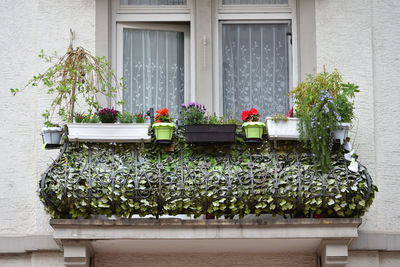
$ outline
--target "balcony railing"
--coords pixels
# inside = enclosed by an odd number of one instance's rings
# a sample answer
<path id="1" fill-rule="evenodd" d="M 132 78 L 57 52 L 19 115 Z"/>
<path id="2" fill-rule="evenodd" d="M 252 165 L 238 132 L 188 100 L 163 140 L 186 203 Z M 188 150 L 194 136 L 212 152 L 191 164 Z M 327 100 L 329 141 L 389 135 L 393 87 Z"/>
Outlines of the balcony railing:
<path id="1" fill-rule="evenodd" d="M 230 145 L 191 145 L 178 138 L 172 152 L 165 152 L 164 147 L 153 143 L 143 144 L 65 143 L 58 157 L 44 174 L 40 183 L 40 196 L 52 218 L 86 218 L 98 215 L 116 216 L 128 218 L 135 214 L 154 216 L 184 214 L 196 216 L 203 214 L 211 214 L 231 218 L 236 215 L 242 217 L 248 214 L 270 214 L 295 217 L 361 217 L 372 202 L 376 189 L 365 167 L 359 164 L 359 172 L 351 172 L 343 155 L 343 150 L 338 143 L 332 153 L 333 167 L 329 173 L 321 173 L 314 167 L 312 156 L 299 142 L 293 141 L 280 142 L 276 144 L 266 141 L 261 144 L 249 146 L 240 140 Z"/>

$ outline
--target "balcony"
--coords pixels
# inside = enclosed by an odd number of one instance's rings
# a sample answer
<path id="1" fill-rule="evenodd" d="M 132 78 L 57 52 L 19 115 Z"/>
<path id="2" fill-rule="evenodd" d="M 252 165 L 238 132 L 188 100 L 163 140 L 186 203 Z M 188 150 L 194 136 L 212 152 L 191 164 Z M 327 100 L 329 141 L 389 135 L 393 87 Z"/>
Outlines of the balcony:
<path id="1" fill-rule="evenodd" d="M 65 143 L 59 156 L 44 174 L 40 183 L 40 197 L 51 217 L 57 219 L 84 218 L 96 218 L 102 215 L 130 218 L 134 215 L 159 217 L 163 215 L 185 214 L 194 218 L 207 214 L 217 217 L 232 218 L 242 218 L 250 214 L 260 215 L 265 214 L 279 215 L 288 218 L 318 218 L 323 217 L 340 218 L 347 217 L 354 218 L 362 216 L 372 202 L 376 189 L 366 168 L 360 164 L 358 173 L 350 171 L 341 145 L 337 143 L 332 154 L 333 169 L 328 173 L 322 173 L 314 168 L 311 154 L 298 141 L 264 142 L 260 144 L 246 144 L 240 136 L 235 144 L 226 144 L 198 145 L 185 143 L 183 137 L 178 134 L 172 151 L 167 152 L 163 146 L 152 143 L 123 144 L 111 143 Z"/>
<path id="2" fill-rule="evenodd" d="M 348 245 L 358 234 L 357 229 L 362 222 L 360 218 L 371 204 L 377 190 L 366 168 L 359 163 L 358 172 L 352 172 L 348 167 L 349 162 L 344 157 L 345 152 L 339 143 L 335 144 L 332 154 L 333 167 L 329 173 L 322 173 L 315 168 L 311 153 L 298 141 L 264 141 L 260 143 L 246 143 L 241 135 L 237 134 L 236 142 L 232 144 L 187 144 L 181 130 L 178 130 L 172 146 L 156 144 L 153 139 L 151 143 L 95 143 L 89 142 L 65 143 L 58 157 L 43 175 L 40 184 L 40 197 L 52 219 L 50 223 L 54 230 L 54 239 L 64 248 L 64 261 L 66 266 L 89 266 L 93 255 L 97 253 L 121 253 L 127 255 L 133 251 L 141 253 L 245 253 L 304 253 L 321 257 L 322 266 L 345 266 L 348 253 Z M 169 219 L 162 216 L 184 214 L 191 217 Z M 203 221 L 201 217 L 217 219 Z M 140 220 L 137 215 L 147 217 Z"/>

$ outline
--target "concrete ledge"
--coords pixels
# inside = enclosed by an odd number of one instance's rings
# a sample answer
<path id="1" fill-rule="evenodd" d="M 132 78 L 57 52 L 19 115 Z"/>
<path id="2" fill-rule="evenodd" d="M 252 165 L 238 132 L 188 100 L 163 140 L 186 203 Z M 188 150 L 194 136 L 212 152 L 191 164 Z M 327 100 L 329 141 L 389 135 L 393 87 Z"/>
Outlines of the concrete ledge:
<path id="1" fill-rule="evenodd" d="M 12 237 L 0 237 L 0 254 L 8 254 L 23 253 L 35 251 L 61 251 L 59 247 L 51 235 L 47 235 L 43 236 L 34 236 Z"/>
<path id="2" fill-rule="evenodd" d="M 349 248 L 349 250 L 372 250 L 377 251 L 375 250 L 384 251 L 400 251 L 400 233 L 378 233 L 364 232 L 360 231 L 358 237 L 354 239 Z"/>
<path id="3" fill-rule="evenodd" d="M 224 220 L 192 220 L 170 219 L 131 219 L 109 220 L 51 220 L 50 223 L 55 230 L 54 235 L 55 240 L 69 240 L 118 239 L 232 239 L 239 238 L 262 239 L 282 239 L 305 238 L 309 239 L 316 238 L 353 238 L 358 236 L 357 229 L 361 223 L 361 219 L 347 219 L 326 218 L 324 219 L 266 219 Z"/>

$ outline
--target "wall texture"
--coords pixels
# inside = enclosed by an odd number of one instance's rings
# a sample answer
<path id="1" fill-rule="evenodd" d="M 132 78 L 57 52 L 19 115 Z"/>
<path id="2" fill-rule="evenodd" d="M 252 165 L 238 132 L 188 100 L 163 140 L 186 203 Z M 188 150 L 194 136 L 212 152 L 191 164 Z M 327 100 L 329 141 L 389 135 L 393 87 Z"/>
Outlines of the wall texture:
<path id="1" fill-rule="evenodd" d="M 396 51 L 400 44 L 400 36 L 399 32 L 400 22 L 400 1 L 356 0 L 352 1 L 340 0 L 332 1 L 316 0 L 317 66 L 320 72 L 325 64 L 328 71 L 337 68 L 343 75 L 345 80 L 357 83 L 360 87 L 361 92 L 356 96 L 356 122 L 352 131 L 353 142 L 362 163 L 367 166 L 381 193 L 378 193 L 373 205 L 368 213 L 363 217 L 364 222 L 361 229 L 367 231 L 392 231 L 399 232 L 399 225 L 398 220 L 400 213 L 396 196 L 400 185 L 399 175 L 400 155 L 400 141 L 398 137 L 400 132 L 400 123 L 395 119 L 396 108 L 400 103 L 400 76 L 398 72 L 400 65 L 399 57 Z"/>
<path id="2" fill-rule="evenodd" d="M 14 87 L 21 88 L 33 75 L 44 71 L 48 65 L 42 63 L 37 56 L 42 48 L 47 54 L 56 51 L 60 54 L 64 54 L 69 44 L 69 28 L 76 32 L 75 45 L 83 46 L 94 52 L 95 0 L 83 0 L 55 1 L 49 0 L 15 1 L 4 0 L 0 2 L 0 56 L 2 60 L 0 67 L 0 97 L 1 101 L 0 116 L 0 145 L 1 149 L 0 158 L 0 203 L 8 203 L 0 206 L 0 236 L 17 236 L 41 234 L 50 232 L 48 218 L 37 196 L 38 182 L 41 174 L 58 152 L 41 151 L 42 142 L 39 134 L 42 126 L 41 114 L 49 102 L 49 96 L 30 88 L 14 98 L 10 93 L 9 88 Z"/>

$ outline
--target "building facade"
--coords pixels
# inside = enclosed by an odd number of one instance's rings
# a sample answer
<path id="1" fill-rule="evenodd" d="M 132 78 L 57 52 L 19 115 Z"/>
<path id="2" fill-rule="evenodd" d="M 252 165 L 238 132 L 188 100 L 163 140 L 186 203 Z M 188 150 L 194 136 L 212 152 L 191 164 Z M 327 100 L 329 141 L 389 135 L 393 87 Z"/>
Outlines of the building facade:
<path id="1" fill-rule="evenodd" d="M 277 0 L 253 1 L 211 0 L 164 1 L 96 0 L 47 1 L 5 1 L 0 2 L 2 62 L 0 66 L 1 88 L 0 166 L 1 170 L 0 266 L 206 266 L 400 266 L 399 201 L 397 197 L 400 155 L 400 124 L 396 117 L 396 109 L 400 102 L 400 65 L 396 50 L 400 45 L 400 2 L 392 0 Z M 63 53 L 71 42 L 70 29 L 75 33 L 72 42 L 108 59 L 118 76 L 124 76 L 129 86 L 119 99 L 130 100 L 125 109 L 135 112 L 166 105 L 177 114 L 180 102 L 196 101 L 206 105 L 210 112 L 221 114 L 236 113 L 248 105 L 247 98 L 237 97 L 245 87 L 256 88 L 246 90 L 252 100 L 261 96 L 257 107 L 268 111 L 266 115 L 285 112 L 293 103 L 285 94 L 310 73 L 338 69 L 344 79 L 360 85 L 360 91 L 355 99 L 356 117 L 350 136 L 360 162 L 365 165 L 379 190 L 371 207 L 361 219 L 344 219 L 337 221 L 328 218 L 309 220 L 266 220 L 262 223 L 249 223 L 245 221 L 191 221 L 187 223 L 171 219 L 152 220 L 136 222 L 97 219 L 89 222 L 73 220 L 51 221 L 38 196 L 38 185 L 43 173 L 60 152 L 42 149 L 41 131 L 43 120 L 40 115 L 50 102 L 50 96 L 39 90 L 28 90 L 14 98 L 10 93 L 9 88 L 21 87 L 34 75 L 43 71 L 48 65 L 36 58 L 40 50 Z M 264 53 L 271 53 L 269 62 L 248 62 L 253 59 L 268 58 Z M 165 87 L 159 84 L 161 80 L 153 75 L 165 75 Z M 100 100 L 104 106 L 116 105 L 105 98 Z M 264 88 L 276 91 L 271 95 L 263 95 Z M 257 68 L 268 69 L 265 73 L 257 73 Z M 272 85 L 262 83 L 266 80 L 273 80 Z"/>

